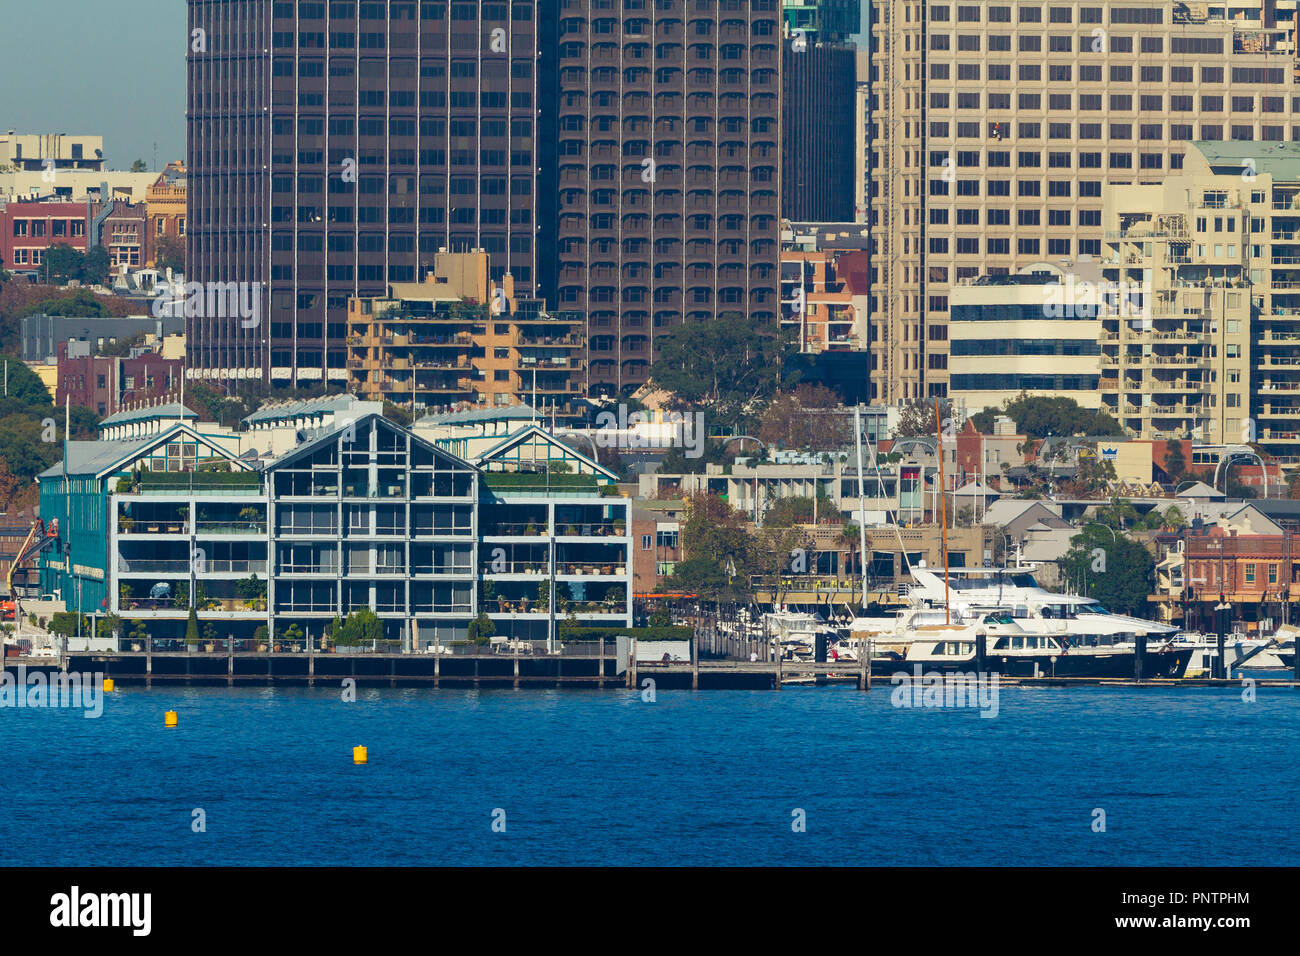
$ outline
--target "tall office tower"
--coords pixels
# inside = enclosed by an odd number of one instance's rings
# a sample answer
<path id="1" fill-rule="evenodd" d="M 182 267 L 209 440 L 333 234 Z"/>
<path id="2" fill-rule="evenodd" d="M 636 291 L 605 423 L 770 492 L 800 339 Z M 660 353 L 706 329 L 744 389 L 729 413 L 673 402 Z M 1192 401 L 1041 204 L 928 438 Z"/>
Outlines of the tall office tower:
<path id="1" fill-rule="evenodd" d="M 344 345 L 348 296 L 385 295 L 388 282 L 415 282 L 429 269 L 438 250 L 486 249 L 494 282 L 509 271 L 521 296 L 553 285 L 554 152 L 554 0 L 385 2 L 245 0 L 190 0 L 188 74 L 189 280 L 207 284 L 245 283 L 239 308 L 219 289 L 189 321 L 189 356 L 194 375 L 223 382 L 252 377 L 281 384 L 346 380 Z"/>
<path id="2" fill-rule="evenodd" d="M 860 7 L 857 0 L 783 0 L 784 29 L 783 58 L 781 217 L 800 222 L 852 222 L 855 217 L 857 47 L 846 38 L 859 29 Z"/>
<path id="3" fill-rule="evenodd" d="M 756 321 L 775 321 L 778 313 L 781 22 L 776 0 L 562 0 L 559 16 L 559 266 L 557 308 L 587 313 L 589 391 L 600 395 L 630 391 L 646 381 L 659 332 L 683 322 L 706 321 L 737 311 Z"/>
<path id="4" fill-rule="evenodd" d="M 880 326 L 872 332 L 874 398 L 890 401 L 947 395 L 949 295 L 954 285 L 984 275 L 1013 274 L 1045 261 L 1065 270 L 1103 253 L 1102 192 L 1104 184 L 1158 183 L 1181 170 L 1191 140 L 1300 140 L 1300 102 L 1294 74 L 1295 42 L 1292 23 L 1281 21 L 1272 1 L 1252 0 L 1230 11 L 1201 4 L 1082 0 L 1039 3 L 925 3 L 883 0 L 873 10 L 872 76 L 876 106 L 871 223 L 877 242 L 872 274 Z"/>
<path id="5" fill-rule="evenodd" d="M 867 221 L 871 197 L 872 178 L 870 165 L 872 154 L 872 115 L 871 96 L 872 88 L 870 79 L 871 59 L 869 50 L 861 47 L 856 54 L 857 80 L 855 102 L 855 137 L 856 141 L 855 160 L 855 217 L 857 221 Z"/>

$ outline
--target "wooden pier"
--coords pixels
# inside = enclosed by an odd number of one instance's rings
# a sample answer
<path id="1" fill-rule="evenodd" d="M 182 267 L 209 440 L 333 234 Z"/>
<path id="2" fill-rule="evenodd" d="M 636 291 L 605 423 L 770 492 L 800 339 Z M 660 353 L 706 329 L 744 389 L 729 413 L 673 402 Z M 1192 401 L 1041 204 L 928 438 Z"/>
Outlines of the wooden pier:
<path id="1" fill-rule="evenodd" d="M 81 673 L 99 673 L 121 685 L 268 686 L 335 686 L 350 678 L 359 686 L 643 688 L 649 678 L 657 689 L 793 689 L 801 685 L 850 685 L 861 690 L 890 690 L 894 683 L 889 676 L 873 675 L 858 662 L 710 659 L 662 662 L 628 661 L 623 667 L 612 653 L 595 656 L 504 654 L 354 654 L 263 652 L 236 653 L 164 652 L 70 653 L 62 664 L 53 658 L 8 658 L 5 668 L 12 673 L 21 665 L 29 672 L 66 670 Z M 1086 686 L 1140 688 L 1197 687 L 1242 688 L 1242 676 L 1229 679 L 1191 678 L 1168 679 L 1032 677 L 999 677 L 999 687 L 1071 687 Z M 1300 687 L 1293 679 L 1252 677 L 1257 687 Z"/>

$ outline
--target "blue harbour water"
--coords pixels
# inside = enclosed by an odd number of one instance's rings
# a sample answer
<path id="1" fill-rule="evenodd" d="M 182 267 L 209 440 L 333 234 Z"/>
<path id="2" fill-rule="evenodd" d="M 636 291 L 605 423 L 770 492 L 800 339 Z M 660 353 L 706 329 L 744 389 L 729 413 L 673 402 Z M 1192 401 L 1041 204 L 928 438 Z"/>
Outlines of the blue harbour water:
<path id="1" fill-rule="evenodd" d="M 366 690 L 346 704 L 337 689 L 117 688 L 99 720 L 69 710 L 1 709 L 0 865 L 338 864 L 343 865 L 693 864 L 798 865 L 1235 865 L 1300 863 L 1295 829 L 1300 701 L 1293 690 L 1261 688 L 1253 704 L 1238 691 L 1213 689 L 1002 689 L 998 717 L 981 719 L 977 710 L 895 708 L 886 686 L 865 694 L 848 687 L 753 691 L 660 691 L 653 703 L 630 690 Z M 353 766 L 352 746 L 368 746 L 369 764 Z M 204 810 L 207 832 L 192 832 L 193 809 Z M 1093 832 L 1094 808 L 1106 813 L 1106 833 Z M 792 832 L 794 809 L 806 813 L 806 832 Z M 505 833 L 491 829 L 496 809 L 505 810 Z M 164 729 L 166 710 L 178 711 L 179 727 Z"/>

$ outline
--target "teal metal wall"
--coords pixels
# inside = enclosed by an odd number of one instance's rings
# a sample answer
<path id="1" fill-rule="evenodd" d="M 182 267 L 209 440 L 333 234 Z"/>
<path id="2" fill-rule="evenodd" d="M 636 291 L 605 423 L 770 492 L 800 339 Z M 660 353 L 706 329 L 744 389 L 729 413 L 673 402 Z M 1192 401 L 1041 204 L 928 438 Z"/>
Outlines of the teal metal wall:
<path id="1" fill-rule="evenodd" d="M 47 525 L 53 520 L 58 520 L 59 536 L 55 547 L 42 553 L 39 578 L 41 593 L 60 591 L 68 611 L 77 610 L 89 614 L 103 611 L 103 603 L 107 597 L 108 528 L 107 523 L 108 502 L 107 483 L 93 476 L 72 475 L 68 488 L 62 475 L 46 478 L 40 481 L 40 515 Z M 73 566 L 97 570 L 101 576 L 71 573 Z"/>

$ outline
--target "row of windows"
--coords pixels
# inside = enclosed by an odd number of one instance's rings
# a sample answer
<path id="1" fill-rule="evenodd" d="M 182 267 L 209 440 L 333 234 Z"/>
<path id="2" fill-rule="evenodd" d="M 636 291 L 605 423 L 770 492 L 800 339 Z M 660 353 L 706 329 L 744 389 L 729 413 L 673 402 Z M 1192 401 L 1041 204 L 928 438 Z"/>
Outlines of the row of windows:
<path id="1" fill-rule="evenodd" d="M 1046 51 L 1058 53 L 1109 54 L 1126 54 L 1163 55 L 1165 51 L 1164 37 L 1160 36 L 1106 35 L 1094 29 L 1077 35 L 1071 34 L 1047 34 Z M 980 52 L 983 47 L 990 52 L 1031 52 L 1038 53 L 1044 50 L 1043 33 L 1022 33 L 1010 34 L 959 34 L 953 35 L 942 33 L 930 33 L 930 51 L 946 52 L 955 49 L 960 52 Z M 1225 42 L 1219 37 L 1175 36 L 1170 37 L 1169 52 L 1175 55 L 1224 55 Z M 1235 67 L 1233 71 L 1234 80 L 1240 70 L 1241 82 L 1280 83 L 1285 71 L 1281 68 L 1249 68 Z M 1140 39 L 1136 52 L 1134 39 Z"/>
<path id="2" fill-rule="evenodd" d="M 959 81 L 980 81 L 982 77 L 995 82 L 1012 82 L 1012 63 L 957 62 L 954 74 L 952 62 L 930 60 L 930 80 L 935 81 L 951 80 L 954 76 Z M 1105 69 L 1101 66 L 1084 64 L 1077 67 L 1078 80 L 1082 82 L 1134 82 L 1135 77 L 1140 83 L 1165 83 L 1165 65 L 1139 65 L 1135 74 L 1133 65 L 1114 64 Z M 1068 63 L 1049 63 L 1045 69 L 1040 63 L 1025 63 L 1016 66 L 1015 78 L 1021 82 L 1059 82 L 1075 82 L 1076 66 Z M 1194 68 L 1189 66 L 1169 66 L 1168 81 L 1172 83 L 1195 83 Z M 1202 66 L 1200 85 L 1223 84 L 1225 75 L 1223 67 Z M 1268 77 L 1255 78 L 1255 71 L 1244 68 L 1233 68 L 1232 75 L 1234 85 L 1252 82 L 1264 83 Z M 1285 98 L 1266 96 L 1262 99 L 1269 111 L 1281 112 L 1284 103 L 1273 104 Z M 1300 111 L 1300 98 L 1292 97 L 1292 111 Z M 1277 109 L 1268 109 L 1275 104 Z"/>
<path id="3" fill-rule="evenodd" d="M 969 109 L 1012 110 L 1012 93 L 970 91 L 953 94 L 932 91 L 929 96 L 930 109 Z M 1072 93 L 1051 93 L 1023 92 L 1016 95 L 1016 108 L 1024 110 L 1074 111 L 1076 100 Z M 1105 104 L 1112 111 L 1132 112 L 1136 109 L 1145 112 L 1160 112 L 1166 109 L 1166 98 L 1160 94 L 1144 94 L 1138 97 L 1125 93 L 1110 93 Z M 1228 113 L 1229 98 L 1216 94 L 1199 96 L 1199 113 Z M 1167 98 L 1169 112 L 1198 112 L 1196 96 L 1176 94 Z M 1077 110 L 1082 111 L 1101 111 L 1104 107 L 1102 94 L 1080 93 L 1077 98 Z M 1231 112 L 1254 112 L 1256 108 L 1254 96 L 1232 96 L 1230 100 Z M 1284 113 L 1285 97 L 1263 97 L 1270 102 L 1264 112 Z"/>
<path id="4" fill-rule="evenodd" d="M 981 179 L 959 179 L 950 183 L 948 179 L 929 180 L 929 195 L 934 196 L 946 196 L 950 194 L 973 197 L 980 195 Z M 1024 197 L 1037 197 L 1041 195 L 1041 180 L 1017 178 L 1017 195 Z M 989 196 L 1011 196 L 1011 180 L 987 180 L 985 194 Z M 1079 168 L 1101 168 L 1100 154 L 1080 154 Z M 1112 153 L 1111 168 L 1132 168 L 1130 153 Z M 1080 182 L 1079 196 L 1095 196 L 1089 184 L 1098 181 L 1088 180 Z M 1170 169 L 1182 168 L 1182 156 L 1173 156 L 1171 160 Z M 1151 167 L 1145 159 L 1141 168 L 1160 168 L 1159 163 Z M 1161 154 L 1141 154 L 1145 157 L 1149 155 L 1157 159 Z M 904 183 L 910 187 L 910 180 Z"/>
<path id="5" fill-rule="evenodd" d="M 420 2 L 383 2 L 371 0 L 358 3 L 353 0 L 314 0 L 297 3 L 280 0 L 272 4 L 272 14 L 275 19 L 324 20 L 328 12 L 329 19 L 415 21 L 418 7 L 419 19 L 439 21 L 447 19 L 449 5 L 447 0 L 424 0 Z M 531 21 L 533 4 L 529 2 L 517 2 L 510 4 L 503 2 L 456 2 L 450 4 L 450 20 L 460 22 L 473 22 L 479 20 L 504 20 L 508 17 L 516 21 Z"/>
<path id="6" fill-rule="evenodd" d="M 1007 237 L 986 237 L 982 242 L 980 237 L 956 237 L 950 241 L 947 237 L 932 237 L 928 245 L 930 254 L 942 256 L 951 253 L 958 255 L 978 255 L 982 252 L 991 255 L 1009 255 L 1011 251 L 1011 239 Z M 1048 238 L 1046 247 L 1049 256 L 1069 256 L 1075 242 L 1069 238 Z M 1022 255 L 1037 255 L 1043 247 L 1039 239 L 1022 236 L 1016 239 L 1016 252 Z M 1100 240 L 1079 239 L 1077 243 L 1081 255 L 1100 255 Z M 905 238 L 905 253 L 912 251 Z"/>
<path id="7" fill-rule="evenodd" d="M 951 344 L 950 352 L 952 356 L 991 356 L 995 355 L 1048 356 L 1084 356 L 1101 354 L 1099 343 L 1095 340 L 1061 339 L 999 339 L 995 340 L 954 340 Z M 1038 307 L 1040 321 L 1042 317 L 1042 308 Z"/>
<path id="8" fill-rule="evenodd" d="M 1137 8 L 1115 7 L 1110 10 L 1110 24 L 1163 24 L 1163 10 L 1158 8 Z M 1017 23 L 1043 23 L 1043 7 L 1038 4 L 1017 6 Z M 1047 8 L 1047 22 L 1068 24 L 1073 22 L 1074 8 L 1065 6 L 1052 6 Z M 1013 8 L 1009 5 L 987 6 L 987 22 L 1011 23 Z M 956 18 L 958 22 L 979 22 L 983 7 L 978 5 L 956 5 Z M 1103 22 L 1103 7 L 1079 7 L 1079 23 L 1094 23 L 1099 24 Z M 929 12 L 931 22 L 946 22 L 950 20 L 951 8 L 946 4 L 930 5 Z"/>
<path id="9" fill-rule="evenodd" d="M 1216 124 L 1201 124 L 1201 137 L 1196 137 L 1194 124 L 1169 123 L 1167 130 L 1163 123 L 1110 123 L 1107 130 L 1110 139 L 1131 139 L 1135 124 L 1140 140 L 1190 141 L 1194 139 L 1222 139 L 1223 126 Z M 1099 140 L 1103 138 L 1103 123 L 1091 123 L 1048 122 L 1021 121 L 1016 124 L 1015 130 L 1019 139 L 1042 139 L 1044 127 L 1050 140 Z M 929 138 L 944 139 L 949 138 L 954 127 L 958 138 L 986 139 L 984 125 L 979 121 L 951 124 L 946 121 L 933 121 L 928 124 Z M 1011 140 L 1011 125 L 1005 122 L 988 123 L 987 137 L 1003 143 Z M 1282 140 L 1285 127 L 1278 125 L 1262 125 L 1261 140 Z M 1234 126 L 1233 129 L 1250 130 L 1250 126 Z M 990 156 L 1009 154 L 990 152 Z"/>
<path id="10" fill-rule="evenodd" d="M 1047 307 L 1048 298 L 1045 291 L 1043 304 L 1015 304 L 953 305 L 951 311 L 951 322 L 971 321 L 1002 321 L 1043 322 L 1048 318 Z M 1071 309 L 1060 310 L 1068 314 L 1055 317 L 1066 320 L 1090 320 L 1095 318 L 1094 307 L 1081 305 Z M 1067 353 L 993 353 L 957 352 L 958 342 L 953 342 L 953 354 L 1073 354 Z M 1079 354 L 1100 354 L 1095 351 Z M 1043 286 L 1045 290 L 1051 287 Z"/>
<path id="11" fill-rule="evenodd" d="M 47 221 L 48 223 L 48 235 L 52 237 L 76 237 L 85 236 L 85 219 L 13 219 L 13 237 L 43 237 L 47 235 Z"/>
<path id="12" fill-rule="evenodd" d="M 989 390 L 1026 391 L 1095 391 L 1099 383 L 1099 375 L 1052 375 L 1048 374 L 990 373 L 986 374 L 952 374 L 950 381 L 951 389 L 957 391 Z"/>

